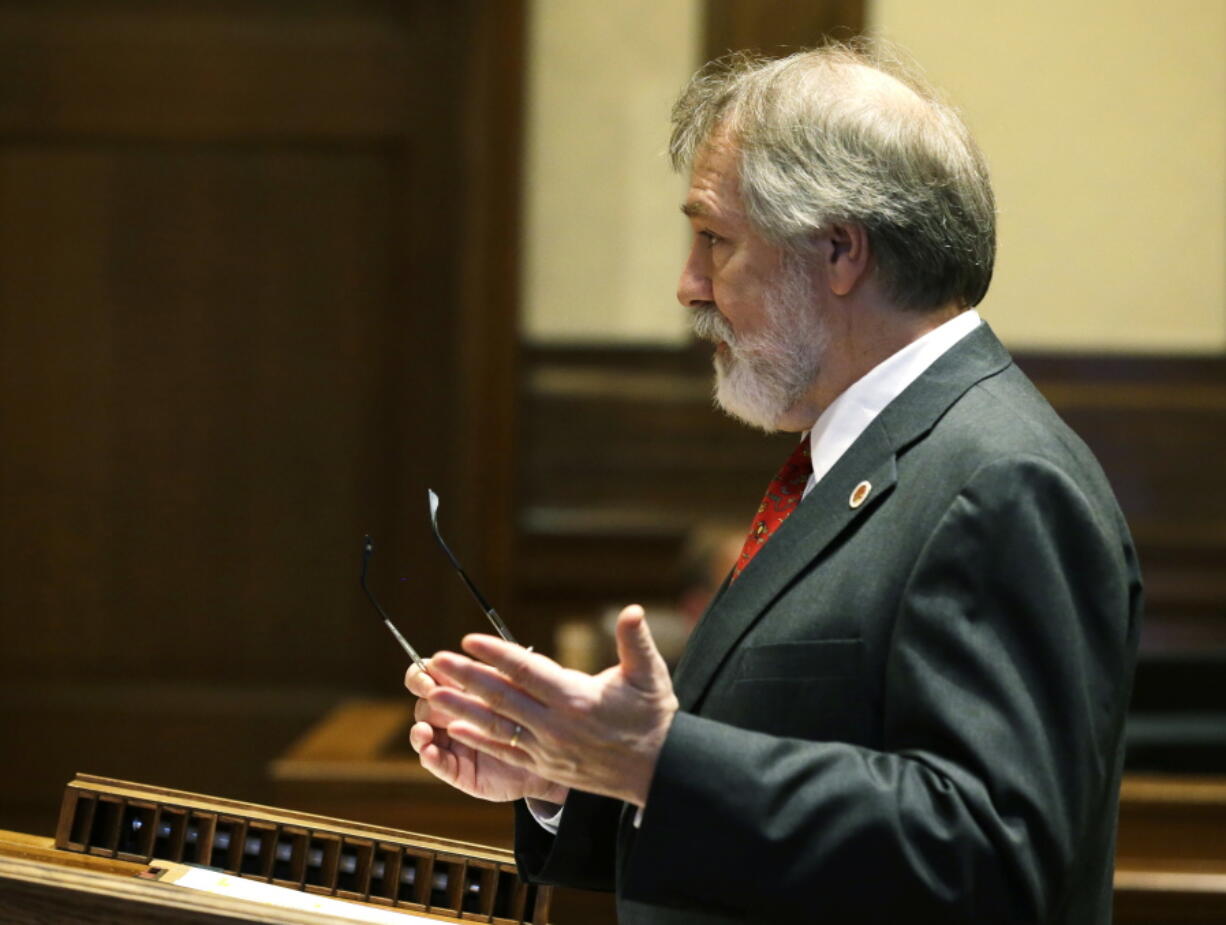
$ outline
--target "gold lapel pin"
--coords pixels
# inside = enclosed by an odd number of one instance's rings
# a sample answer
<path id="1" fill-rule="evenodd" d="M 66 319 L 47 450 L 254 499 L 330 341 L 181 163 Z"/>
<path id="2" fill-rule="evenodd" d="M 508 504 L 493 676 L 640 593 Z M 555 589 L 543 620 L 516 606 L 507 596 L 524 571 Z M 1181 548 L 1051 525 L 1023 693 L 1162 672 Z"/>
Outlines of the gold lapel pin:
<path id="1" fill-rule="evenodd" d="M 860 507 L 869 495 L 872 489 L 871 483 L 867 481 L 861 481 L 853 490 L 849 498 L 849 506 L 853 509 Z"/>

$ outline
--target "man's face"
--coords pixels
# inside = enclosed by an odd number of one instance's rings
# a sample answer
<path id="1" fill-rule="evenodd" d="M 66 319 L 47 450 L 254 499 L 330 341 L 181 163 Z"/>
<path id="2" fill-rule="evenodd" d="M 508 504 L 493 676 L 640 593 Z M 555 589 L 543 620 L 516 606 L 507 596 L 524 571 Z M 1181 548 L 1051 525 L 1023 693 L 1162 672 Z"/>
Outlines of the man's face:
<path id="1" fill-rule="evenodd" d="M 726 412 L 752 426 L 771 432 L 779 428 L 787 412 L 797 404 L 818 373 L 824 340 L 817 316 L 816 291 L 811 272 L 797 258 L 754 231 L 742 209 L 735 152 L 717 141 L 707 146 L 694 163 L 689 193 L 682 208 L 694 230 L 693 244 L 678 285 L 678 300 L 694 312 L 692 320 L 695 335 L 715 343 L 716 401 Z"/>

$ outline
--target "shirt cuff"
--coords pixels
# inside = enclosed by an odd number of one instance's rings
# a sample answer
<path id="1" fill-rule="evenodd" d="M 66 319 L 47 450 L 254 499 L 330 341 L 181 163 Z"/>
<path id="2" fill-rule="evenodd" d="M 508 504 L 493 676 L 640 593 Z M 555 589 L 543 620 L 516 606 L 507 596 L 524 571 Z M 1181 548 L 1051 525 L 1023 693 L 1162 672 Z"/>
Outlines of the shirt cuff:
<path id="1" fill-rule="evenodd" d="M 564 810 L 564 804 L 558 804 L 534 798 L 525 798 L 526 805 L 530 813 L 539 825 L 551 834 L 556 835 L 560 827 L 560 823 Z M 645 806 L 636 808 L 632 826 L 637 830 L 641 827 Z"/>
<path id="2" fill-rule="evenodd" d="M 533 798 L 526 798 L 525 803 L 530 813 L 540 826 L 553 835 L 557 834 L 564 809 L 564 804 L 558 804 Z"/>

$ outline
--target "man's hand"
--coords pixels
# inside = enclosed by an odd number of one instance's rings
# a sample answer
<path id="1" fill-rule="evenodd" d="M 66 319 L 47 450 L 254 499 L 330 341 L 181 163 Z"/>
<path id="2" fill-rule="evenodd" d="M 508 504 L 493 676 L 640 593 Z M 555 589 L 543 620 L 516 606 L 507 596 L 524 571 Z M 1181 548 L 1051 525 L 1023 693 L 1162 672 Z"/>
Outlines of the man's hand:
<path id="1" fill-rule="evenodd" d="M 619 664 L 593 676 L 560 667 L 554 661 L 492 636 L 470 635 L 463 640 L 463 648 L 478 661 L 453 653 L 441 653 L 430 661 L 430 670 L 441 682 L 427 693 L 430 709 L 447 718 L 450 743 L 469 747 L 482 758 L 563 785 L 644 805 L 659 753 L 678 705 L 665 664 L 652 639 L 641 607 L 634 605 L 621 611 L 616 629 Z"/>
<path id="2" fill-rule="evenodd" d="M 422 766 L 448 784 L 472 796 L 496 802 L 509 801 L 529 797 L 560 804 L 565 801 L 567 789 L 544 779 L 523 768 L 510 765 L 475 750 L 449 736 L 446 727 L 453 718 L 438 708 L 432 707 L 426 698 L 438 687 L 437 682 L 414 665 L 406 673 L 405 686 L 420 699 L 415 707 L 415 723 L 410 731 L 410 743 L 420 757 Z"/>

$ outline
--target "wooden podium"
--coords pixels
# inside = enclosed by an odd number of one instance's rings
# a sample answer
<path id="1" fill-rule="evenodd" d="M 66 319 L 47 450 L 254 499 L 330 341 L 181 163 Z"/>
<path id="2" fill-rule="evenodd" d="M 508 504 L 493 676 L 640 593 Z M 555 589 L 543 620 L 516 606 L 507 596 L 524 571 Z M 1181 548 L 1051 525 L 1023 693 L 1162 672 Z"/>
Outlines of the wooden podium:
<path id="1" fill-rule="evenodd" d="M 0 904 L 7 922 L 247 922 L 338 923 L 352 920 L 482 922 L 498 925 L 548 925 L 551 890 L 519 881 L 512 856 L 503 850 L 388 828 L 80 774 L 67 786 L 55 839 L 0 832 Z M 206 892 L 184 885 L 207 880 Z"/>

